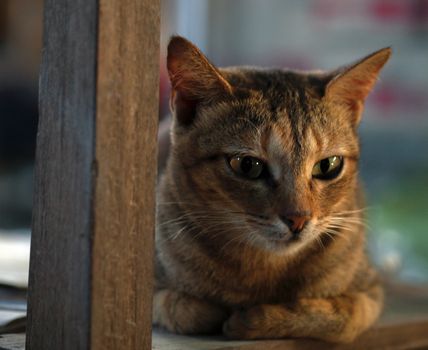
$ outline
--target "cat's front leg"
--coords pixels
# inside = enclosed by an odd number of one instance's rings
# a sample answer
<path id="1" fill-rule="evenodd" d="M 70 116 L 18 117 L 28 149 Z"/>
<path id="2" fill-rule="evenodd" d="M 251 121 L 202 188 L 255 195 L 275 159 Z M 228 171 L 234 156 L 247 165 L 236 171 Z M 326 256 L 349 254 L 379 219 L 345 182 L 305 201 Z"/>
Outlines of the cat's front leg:
<path id="1" fill-rule="evenodd" d="M 331 298 L 321 299 L 302 299 L 293 308 L 282 305 L 259 305 L 246 310 L 235 311 L 223 326 L 223 331 L 228 337 L 236 339 L 257 339 L 297 337 L 314 338 L 332 342 L 351 342 L 361 333 L 373 324 L 378 317 L 382 309 L 383 291 L 379 285 L 366 292 L 358 292 Z"/>
<path id="2" fill-rule="evenodd" d="M 181 334 L 207 334 L 220 332 L 223 323 L 229 315 L 227 310 L 203 300 L 172 290 L 164 289 L 155 291 L 153 303 L 153 324 L 161 327 L 173 332 Z"/>

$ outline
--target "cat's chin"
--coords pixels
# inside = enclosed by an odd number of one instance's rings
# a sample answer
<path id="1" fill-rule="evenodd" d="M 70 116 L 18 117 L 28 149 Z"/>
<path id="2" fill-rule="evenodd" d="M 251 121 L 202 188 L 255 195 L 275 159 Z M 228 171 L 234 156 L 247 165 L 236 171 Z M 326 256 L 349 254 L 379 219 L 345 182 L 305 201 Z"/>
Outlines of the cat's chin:
<path id="1" fill-rule="evenodd" d="M 269 252 L 283 254 L 293 254 L 301 249 L 309 241 L 305 234 L 294 235 L 289 232 L 280 232 L 273 235 L 267 235 L 261 234 L 257 241 L 259 248 Z"/>

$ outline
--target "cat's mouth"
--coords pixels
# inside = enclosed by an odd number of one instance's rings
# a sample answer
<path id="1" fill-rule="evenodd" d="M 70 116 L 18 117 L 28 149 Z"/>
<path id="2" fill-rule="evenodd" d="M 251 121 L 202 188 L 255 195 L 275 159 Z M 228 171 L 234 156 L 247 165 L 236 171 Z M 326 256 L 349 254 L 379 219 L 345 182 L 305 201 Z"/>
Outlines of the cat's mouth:
<path id="1" fill-rule="evenodd" d="M 262 236 L 270 242 L 270 243 L 282 245 L 281 244 L 287 245 L 291 244 L 295 242 L 298 242 L 302 240 L 301 234 L 293 234 L 292 232 L 288 231 L 280 231 L 266 235 Z"/>
<path id="2" fill-rule="evenodd" d="M 281 233 L 283 232 L 279 233 L 278 233 L 272 236 L 265 236 L 265 238 L 274 243 L 284 243 L 297 242 L 301 240 L 301 236 L 299 235 L 293 234 L 289 232 Z"/>
<path id="3" fill-rule="evenodd" d="M 272 251 L 289 251 L 289 247 L 293 247 L 293 251 L 299 247 L 304 246 L 305 242 L 309 241 L 313 234 L 315 222 L 314 218 L 306 224 L 302 230 L 297 230 L 293 232 L 288 225 L 278 218 L 275 219 L 268 223 L 266 219 L 262 221 L 258 216 L 257 220 L 253 214 L 251 218 L 247 218 L 247 222 L 252 229 L 248 230 L 251 232 L 249 240 L 250 244 L 255 245 L 265 250 Z"/>
<path id="4" fill-rule="evenodd" d="M 277 220 L 276 224 L 269 227 L 265 227 L 256 231 L 259 238 L 253 241 L 255 242 L 259 241 L 259 247 L 263 247 L 263 249 L 274 252 L 295 252 L 310 242 L 315 235 L 316 229 L 314 220 L 311 220 L 304 229 L 298 232 L 294 232 Z"/>

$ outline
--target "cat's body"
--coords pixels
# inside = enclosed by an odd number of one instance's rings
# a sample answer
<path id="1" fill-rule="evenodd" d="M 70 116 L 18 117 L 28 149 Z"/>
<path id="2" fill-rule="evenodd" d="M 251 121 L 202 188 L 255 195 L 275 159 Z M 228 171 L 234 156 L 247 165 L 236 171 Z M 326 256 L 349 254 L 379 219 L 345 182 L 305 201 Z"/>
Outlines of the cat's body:
<path id="1" fill-rule="evenodd" d="M 333 341 L 350 341 L 374 322 L 381 311 L 383 294 L 375 273 L 366 258 L 362 200 L 357 173 L 359 148 L 356 128 L 362 112 L 363 101 L 373 85 L 378 72 L 391 54 L 388 49 L 378 52 L 353 66 L 330 73 L 300 73 L 291 71 L 244 68 L 217 69 L 190 43 L 181 37 L 172 38 L 169 48 L 168 67 L 173 87 L 172 104 L 174 119 L 171 154 L 160 186 L 156 240 L 156 287 L 154 301 L 154 323 L 179 333 L 208 333 L 222 330 L 229 337 L 246 339 L 292 337 L 310 337 Z"/>

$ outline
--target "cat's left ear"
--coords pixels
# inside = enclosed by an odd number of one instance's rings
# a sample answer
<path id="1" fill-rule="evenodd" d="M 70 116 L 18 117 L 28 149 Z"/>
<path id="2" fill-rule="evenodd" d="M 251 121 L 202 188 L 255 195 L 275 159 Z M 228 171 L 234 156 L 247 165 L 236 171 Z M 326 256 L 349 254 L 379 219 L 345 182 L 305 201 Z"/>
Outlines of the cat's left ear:
<path id="1" fill-rule="evenodd" d="M 380 71 L 392 54 L 391 48 L 387 47 L 371 54 L 348 66 L 340 68 L 332 73 L 332 77 L 327 85 L 325 94 L 326 98 L 332 101 L 337 102 L 348 107 L 354 116 L 354 122 L 358 123 L 361 117 L 364 101 L 376 83 Z"/>

